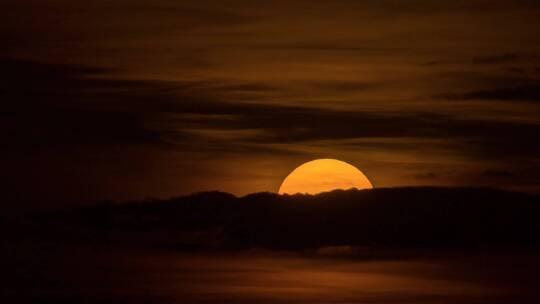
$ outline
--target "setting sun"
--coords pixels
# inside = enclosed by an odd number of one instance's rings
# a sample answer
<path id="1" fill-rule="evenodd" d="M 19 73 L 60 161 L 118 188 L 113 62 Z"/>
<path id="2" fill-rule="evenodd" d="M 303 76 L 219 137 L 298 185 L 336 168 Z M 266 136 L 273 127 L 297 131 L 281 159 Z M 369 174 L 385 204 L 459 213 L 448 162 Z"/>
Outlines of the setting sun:
<path id="1" fill-rule="evenodd" d="M 334 159 L 318 159 L 307 162 L 301 165 L 291 172 L 284 180 L 279 189 L 279 194 L 294 194 L 299 193 L 314 194 L 337 189 L 348 189 L 352 188 L 363 189 L 370 189 L 374 187 L 366 176 L 357 168 L 345 162 Z"/>

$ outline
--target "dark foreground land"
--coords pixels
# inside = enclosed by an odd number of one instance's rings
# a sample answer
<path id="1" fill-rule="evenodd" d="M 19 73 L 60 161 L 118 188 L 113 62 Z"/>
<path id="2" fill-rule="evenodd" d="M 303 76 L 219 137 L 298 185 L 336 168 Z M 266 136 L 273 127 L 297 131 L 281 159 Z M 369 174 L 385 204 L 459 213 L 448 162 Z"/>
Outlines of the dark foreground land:
<path id="1" fill-rule="evenodd" d="M 540 206 L 538 196 L 487 189 L 454 188 L 401 188 L 364 191 L 337 191 L 314 196 L 283 196 L 267 193 L 255 194 L 240 198 L 220 192 L 205 193 L 164 201 L 151 201 L 120 204 L 105 204 L 6 221 L 3 228 L 2 251 L 3 276 L 2 297 L 8 303 L 408 303 L 540 303 L 538 288 L 540 281 Z"/>

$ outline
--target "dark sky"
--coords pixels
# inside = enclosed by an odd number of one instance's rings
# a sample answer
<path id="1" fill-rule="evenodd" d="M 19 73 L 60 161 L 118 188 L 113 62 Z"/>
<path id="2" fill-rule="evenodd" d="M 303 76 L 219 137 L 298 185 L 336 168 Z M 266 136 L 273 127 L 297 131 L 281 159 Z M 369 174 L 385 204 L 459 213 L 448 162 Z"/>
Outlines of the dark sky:
<path id="1" fill-rule="evenodd" d="M 153 197 L 164 198 L 198 191 L 219 189 L 241 195 L 258 191 L 276 191 L 286 174 L 299 164 L 317 158 L 338 158 L 359 167 L 378 187 L 413 185 L 481 185 L 533 192 L 540 192 L 540 2 L 536 1 L 346 0 L 253 1 L 109 0 L 83 1 L 63 0 L 19 0 L 0 3 L 0 65 L 2 69 L 0 118 L 2 193 L 7 208 L 26 209 L 72 205 L 108 199 L 123 200 Z"/>

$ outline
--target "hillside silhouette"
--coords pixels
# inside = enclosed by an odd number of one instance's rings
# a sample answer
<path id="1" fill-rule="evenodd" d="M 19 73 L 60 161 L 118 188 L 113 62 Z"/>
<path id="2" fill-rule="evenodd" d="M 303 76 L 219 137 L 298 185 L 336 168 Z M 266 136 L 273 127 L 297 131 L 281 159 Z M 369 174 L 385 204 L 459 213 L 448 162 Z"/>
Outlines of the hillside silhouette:
<path id="1" fill-rule="evenodd" d="M 452 188 L 412 187 L 363 190 L 338 190 L 317 195 L 280 195 L 272 193 L 256 193 L 242 197 L 220 192 L 207 192 L 166 200 L 145 201 L 119 204 L 102 204 L 44 215 L 37 218 L 26 228 L 29 235 L 60 241 L 84 241 L 104 243 L 164 246 L 182 250 L 205 249 L 234 249 L 257 248 L 302 250 L 330 246 L 357 246 L 399 248 L 471 248 L 485 248 L 489 247 L 512 248 L 520 247 L 539 248 L 540 242 L 540 200 L 538 196 L 527 194 L 480 188 Z"/>

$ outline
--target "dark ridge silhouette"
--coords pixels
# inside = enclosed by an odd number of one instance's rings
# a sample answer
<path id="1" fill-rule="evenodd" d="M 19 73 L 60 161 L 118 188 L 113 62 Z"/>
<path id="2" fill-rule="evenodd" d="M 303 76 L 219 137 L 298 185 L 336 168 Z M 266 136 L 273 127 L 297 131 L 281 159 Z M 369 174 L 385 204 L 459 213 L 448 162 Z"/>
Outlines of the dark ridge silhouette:
<path id="1" fill-rule="evenodd" d="M 456 188 L 412 187 L 365 190 L 338 190 L 317 195 L 280 195 L 272 193 L 257 193 L 238 198 L 231 194 L 219 192 L 209 192 L 165 200 L 146 201 L 121 204 L 102 204 L 44 215 L 36 219 L 26 227 L 28 234 L 43 239 L 74 241 L 90 241 L 99 244 L 128 244 L 162 246 L 186 250 L 199 249 L 229 249 L 258 248 L 303 250 L 328 246 L 358 246 L 396 248 L 540 248 L 540 203 L 539 196 L 484 188 Z"/>

